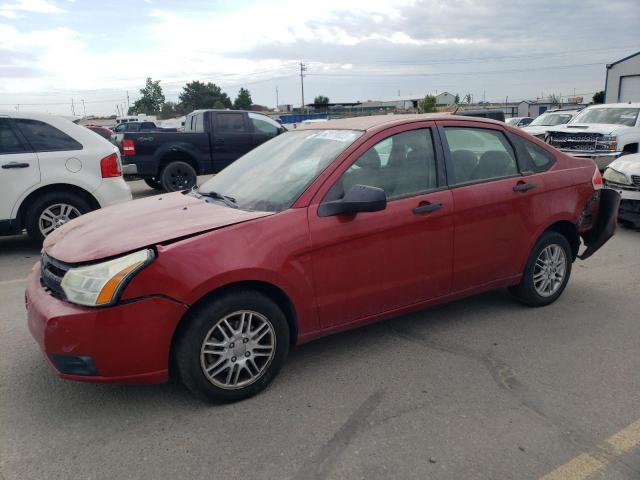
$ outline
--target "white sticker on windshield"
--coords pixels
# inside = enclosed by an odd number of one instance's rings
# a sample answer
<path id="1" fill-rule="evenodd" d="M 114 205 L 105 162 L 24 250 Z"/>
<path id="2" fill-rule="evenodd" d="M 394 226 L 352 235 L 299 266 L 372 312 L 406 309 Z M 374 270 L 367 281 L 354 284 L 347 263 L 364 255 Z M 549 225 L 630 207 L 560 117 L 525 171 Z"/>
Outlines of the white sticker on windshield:
<path id="1" fill-rule="evenodd" d="M 357 138 L 360 133 L 348 130 L 323 130 L 321 131 L 315 132 L 305 138 L 308 139 L 321 139 L 340 142 L 347 143 L 353 142 Z"/>
<path id="2" fill-rule="evenodd" d="M 625 119 L 635 119 L 636 117 L 636 115 L 634 114 L 624 114 L 620 115 L 620 118 Z"/>

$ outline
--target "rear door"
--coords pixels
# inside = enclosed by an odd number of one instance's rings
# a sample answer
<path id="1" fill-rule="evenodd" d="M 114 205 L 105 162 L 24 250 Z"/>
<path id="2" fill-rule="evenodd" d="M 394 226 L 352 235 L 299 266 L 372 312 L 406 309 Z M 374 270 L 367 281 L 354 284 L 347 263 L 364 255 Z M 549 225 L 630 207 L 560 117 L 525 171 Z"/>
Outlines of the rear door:
<path id="1" fill-rule="evenodd" d="M 214 166 L 218 170 L 225 167 L 249 151 L 253 148 L 253 139 L 252 128 L 249 124 L 247 114 L 243 112 L 212 112 L 213 122 L 213 127 L 211 135 L 212 139 L 212 155 Z"/>
<path id="2" fill-rule="evenodd" d="M 20 133 L 15 127 L 13 120 L 7 117 L 0 117 L 0 223 L 4 220 L 11 220 L 18 200 L 34 186 L 40 182 L 40 171 L 38 159 L 36 155 Z"/>
<path id="3" fill-rule="evenodd" d="M 522 258 L 528 255 L 532 235 L 536 231 L 541 218 L 545 219 L 546 207 L 536 208 L 536 198 L 540 200 L 545 188 L 542 176 L 528 171 L 517 162 L 516 149 L 507 136 L 506 131 L 499 125 L 459 121 L 441 121 L 440 128 L 447 165 L 447 176 L 453 197 L 454 209 L 454 234 L 453 291 L 462 291 L 521 274 Z"/>

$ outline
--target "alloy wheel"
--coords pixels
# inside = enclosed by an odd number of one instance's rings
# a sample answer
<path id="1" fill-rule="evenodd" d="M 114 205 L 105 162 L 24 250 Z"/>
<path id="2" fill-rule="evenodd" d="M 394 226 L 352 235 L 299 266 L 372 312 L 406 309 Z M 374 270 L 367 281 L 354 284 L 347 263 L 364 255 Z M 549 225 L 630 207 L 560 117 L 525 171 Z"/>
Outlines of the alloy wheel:
<path id="1" fill-rule="evenodd" d="M 41 234 L 45 237 L 53 231 L 73 219 L 82 215 L 79 209 L 70 204 L 60 203 L 51 205 L 43 210 L 38 219 L 38 226 Z"/>
<path id="2" fill-rule="evenodd" d="M 208 381 L 217 387 L 228 390 L 233 390 L 243 388 L 257 381 L 266 371 L 274 356 L 276 349 L 276 338 L 274 328 L 268 318 L 258 312 L 247 310 L 241 310 L 232 313 L 218 320 L 206 335 L 200 351 L 200 361 L 203 372 Z"/>
<path id="3" fill-rule="evenodd" d="M 549 297 L 555 294 L 559 290 L 563 283 L 566 275 L 567 258 L 564 249 L 560 246 L 556 244 L 550 244 L 541 251 L 536 260 L 533 272 L 533 282 L 536 292 L 543 297 Z"/>

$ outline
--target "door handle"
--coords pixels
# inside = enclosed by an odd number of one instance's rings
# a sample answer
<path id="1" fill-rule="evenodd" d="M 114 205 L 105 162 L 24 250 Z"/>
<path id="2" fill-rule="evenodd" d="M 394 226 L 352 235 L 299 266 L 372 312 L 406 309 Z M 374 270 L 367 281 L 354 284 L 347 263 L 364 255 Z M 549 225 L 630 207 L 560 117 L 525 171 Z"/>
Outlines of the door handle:
<path id="1" fill-rule="evenodd" d="M 3 165 L 2 164 L 2 168 L 5 169 L 23 168 L 27 168 L 31 165 L 28 163 L 11 162 Z"/>
<path id="2" fill-rule="evenodd" d="M 518 192 L 524 192 L 532 189 L 536 187 L 537 186 L 533 183 L 518 183 L 513 187 L 513 191 Z"/>
<path id="3" fill-rule="evenodd" d="M 431 203 L 423 205 L 417 207 L 412 210 L 414 214 L 423 214 L 432 212 L 440 209 L 443 207 L 442 203 Z"/>

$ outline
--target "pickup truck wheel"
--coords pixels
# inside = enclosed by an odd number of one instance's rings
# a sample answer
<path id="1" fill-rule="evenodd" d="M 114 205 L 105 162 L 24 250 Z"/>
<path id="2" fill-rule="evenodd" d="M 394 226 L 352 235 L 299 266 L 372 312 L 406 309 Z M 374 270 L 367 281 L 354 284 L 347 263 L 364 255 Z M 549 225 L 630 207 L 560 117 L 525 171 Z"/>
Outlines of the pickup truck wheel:
<path id="1" fill-rule="evenodd" d="M 572 265 L 571 261 L 572 255 L 571 247 L 565 236 L 553 231 L 547 231 L 540 238 L 535 245 L 528 259 L 520 284 L 509 289 L 511 293 L 517 300 L 526 305 L 535 307 L 544 306 L 554 302 L 562 294 L 569 280 Z"/>
<path id="2" fill-rule="evenodd" d="M 163 188 L 161 182 L 154 177 L 150 177 L 152 178 L 144 178 L 144 182 L 150 187 L 157 190 L 162 190 Z"/>
<path id="3" fill-rule="evenodd" d="M 209 300 L 195 307 L 182 322 L 187 322 L 176 340 L 175 349 L 175 358 L 180 380 L 192 393 L 208 401 L 221 402 L 233 402 L 252 396 L 263 390 L 275 377 L 286 359 L 289 348 L 289 328 L 283 312 L 270 298 L 259 292 L 251 290 L 239 290 Z"/>
<path id="4" fill-rule="evenodd" d="M 197 179 L 197 174 L 193 167 L 188 163 L 180 161 L 174 161 L 165 166 L 161 173 L 160 180 L 163 188 L 167 191 L 171 192 L 189 189 L 196 185 Z"/>
<path id="5" fill-rule="evenodd" d="M 28 209 L 25 216 L 25 227 L 30 238 L 36 243 L 41 244 L 45 237 L 58 228 L 77 217 L 92 210 L 88 202 L 80 196 L 76 194 L 68 192 L 51 192 L 45 194 L 32 203 Z"/>

